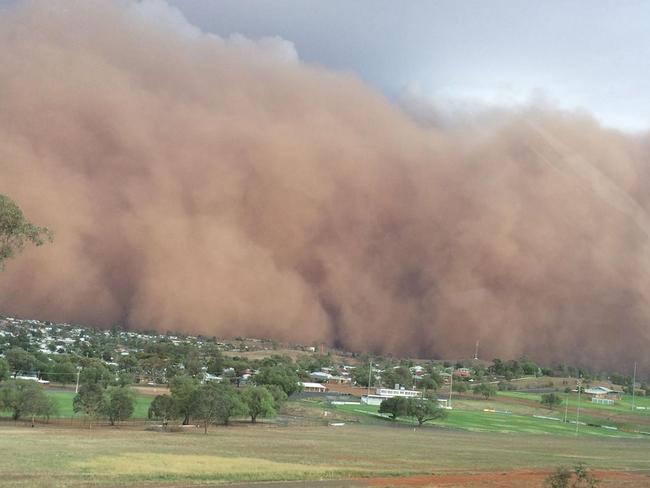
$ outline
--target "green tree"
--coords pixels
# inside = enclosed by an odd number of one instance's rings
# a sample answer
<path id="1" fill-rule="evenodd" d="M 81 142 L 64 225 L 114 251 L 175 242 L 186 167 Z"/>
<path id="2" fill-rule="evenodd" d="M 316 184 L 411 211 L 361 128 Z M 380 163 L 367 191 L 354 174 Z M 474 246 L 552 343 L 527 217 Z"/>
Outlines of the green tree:
<path id="1" fill-rule="evenodd" d="M 259 385 L 277 385 L 289 396 L 294 393 L 301 391 L 302 387 L 300 380 L 294 366 L 286 363 L 278 363 L 276 364 L 262 367 L 259 372 L 254 378 L 255 383 Z"/>
<path id="2" fill-rule="evenodd" d="M 105 409 L 105 400 L 102 387 L 98 383 L 88 382 L 81 385 L 77 394 L 73 400 L 73 410 L 78 413 L 81 412 L 87 415 L 90 419 L 89 427 L 92 428 L 92 421 L 98 418 Z"/>
<path id="3" fill-rule="evenodd" d="M 210 382 L 203 385 L 194 393 L 196 409 L 196 415 L 203 420 L 204 430 L 206 434 L 208 425 L 217 421 L 222 421 L 224 425 L 228 425 L 231 417 L 244 414 L 246 410 L 238 392 L 231 385 L 224 383 L 214 383 Z"/>
<path id="4" fill-rule="evenodd" d="M 148 417 L 151 419 L 158 419 L 162 421 L 163 428 L 165 429 L 170 419 L 178 418 L 178 409 L 176 403 L 172 397 L 168 395 L 157 395 L 150 405 L 148 412 Z"/>
<path id="5" fill-rule="evenodd" d="M 433 398 L 409 398 L 407 406 L 407 415 L 416 418 L 420 427 L 426 422 L 447 417 L 447 411 L 439 406 L 437 399 Z"/>
<path id="6" fill-rule="evenodd" d="M 135 398 L 131 388 L 120 386 L 111 386 L 113 387 L 108 387 L 104 394 L 102 413 L 107 417 L 111 425 L 115 425 L 116 422 L 128 419 L 133 414 L 135 406 Z"/>
<path id="7" fill-rule="evenodd" d="M 9 366 L 8 362 L 4 359 L 0 357 L 0 382 L 5 380 L 8 379 L 9 375 Z"/>
<path id="8" fill-rule="evenodd" d="M 50 377 L 51 381 L 63 384 L 63 385 L 75 383 L 76 379 L 77 371 L 76 366 L 69 361 L 64 361 L 60 362 L 57 362 L 52 368 Z"/>
<path id="9" fill-rule="evenodd" d="M 409 369 L 403 366 L 388 368 L 382 374 L 382 385 L 388 388 L 393 388 L 397 384 L 406 388 L 411 388 L 413 383 L 412 375 Z"/>
<path id="10" fill-rule="evenodd" d="M 275 405 L 275 400 L 273 396 L 266 387 L 260 386 L 253 386 L 245 388 L 242 392 L 242 399 L 245 405 L 248 414 L 251 418 L 251 422 L 255 424 L 258 417 L 270 417 L 276 414 Z"/>
<path id="11" fill-rule="evenodd" d="M 183 425 L 188 425 L 191 417 L 196 410 L 196 393 L 199 388 L 199 381 L 186 375 L 177 375 L 170 381 L 170 388 L 171 394 L 177 406 L 178 412 L 183 419 Z"/>
<path id="12" fill-rule="evenodd" d="M 45 416 L 49 417 L 55 413 L 56 407 L 53 401 L 49 398 L 40 384 L 30 380 L 10 380 L 0 391 L 0 396 L 3 398 L 0 402 L 5 408 L 11 411 L 12 417 L 15 421 L 29 415 L 32 419 L 33 426 L 35 416 Z"/>
<path id="13" fill-rule="evenodd" d="M 0 270 L 3 269 L 5 260 L 9 259 L 22 250 L 26 243 L 32 243 L 38 246 L 43 244 L 47 240 L 52 241 L 52 233 L 46 228 L 36 226 L 27 220 L 18 205 L 5 195 L 0 194 Z"/>
<path id="14" fill-rule="evenodd" d="M 547 394 L 542 394 L 540 402 L 541 404 L 547 406 L 550 410 L 562 404 L 563 401 L 561 397 L 555 393 L 549 393 Z"/>
<path id="15" fill-rule="evenodd" d="M 224 366 L 224 359 L 223 354 L 216 348 L 211 351 L 206 365 L 208 373 L 216 375 L 220 375 L 223 374 Z"/>
<path id="16" fill-rule="evenodd" d="M 429 375 L 425 375 L 419 380 L 418 385 L 419 388 L 426 390 L 436 391 L 438 388 L 438 384 L 434 378 L 433 377 Z"/>
<path id="17" fill-rule="evenodd" d="M 474 388 L 473 393 L 477 395 L 482 395 L 484 398 L 486 400 L 493 396 L 497 395 L 497 389 L 493 385 L 486 383 L 482 383 Z"/>
<path id="18" fill-rule="evenodd" d="M 36 358 L 31 354 L 22 348 L 20 347 L 13 347 L 4 355 L 14 376 L 21 372 L 28 373 L 32 372 L 34 364 L 36 363 Z"/>
<path id="19" fill-rule="evenodd" d="M 274 402 L 274 407 L 276 411 L 279 411 L 282 406 L 288 399 L 288 397 L 284 391 L 279 386 L 275 385 L 266 385 L 265 387 L 271 394 L 273 398 Z"/>
<path id="20" fill-rule="evenodd" d="M 98 361 L 93 361 L 87 365 L 80 371 L 79 380 L 80 384 L 95 384 L 103 388 L 104 388 L 113 382 L 114 376 L 108 368 Z"/>
<path id="21" fill-rule="evenodd" d="M 117 375 L 116 382 L 118 386 L 125 387 L 131 385 L 135 383 L 135 376 L 133 373 L 125 371 L 120 371 Z"/>
<path id="22" fill-rule="evenodd" d="M 458 380 L 453 383 L 453 391 L 457 393 L 463 393 L 467 391 L 468 389 L 466 381 Z"/>
<path id="23" fill-rule="evenodd" d="M 392 420 L 396 420 L 398 417 L 407 415 L 408 409 L 408 402 L 406 398 L 398 396 L 396 396 L 382 401 L 379 408 L 379 413 L 387 413 Z"/>
<path id="24" fill-rule="evenodd" d="M 194 378 L 198 377 L 202 370 L 203 364 L 200 355 L 199 351 L 195 348 L 191 348 L 187 353 L 184 362 L 185 373 Z"/>
<path id="25" fill-rule="evenodd" d="M 365 387 L 369 386 L 368 382 L 370 378 L 370 386 L 375 385 L 377 380 L 376 376 L 374 372 L 370 373 L 368 364 L 356 366 L 352 372 L 352 378 L 355 383 L 360 386 Z"/>

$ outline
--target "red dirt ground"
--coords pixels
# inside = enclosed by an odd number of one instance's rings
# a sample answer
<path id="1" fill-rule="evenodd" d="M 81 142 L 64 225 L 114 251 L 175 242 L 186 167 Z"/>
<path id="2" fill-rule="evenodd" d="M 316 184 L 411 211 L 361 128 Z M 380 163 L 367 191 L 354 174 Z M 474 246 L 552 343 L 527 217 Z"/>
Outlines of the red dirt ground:
<path id="1" fill-rule="evenodd" d="M 550 474 L 546 471 L 505 471 L 503 472 L 460 474 L 446 474 L 426 476 L 417 476 L 398 478 L 375 478 L 363 480 L 364 485 L 375 487 L 410 487 L 451 488 L 532 488 L 543 487 L 545 478 Z M 608 471 L 604 472 L 595 472 L 596 477 L 601 480 L 598 487 L 623 488 L 643 488 L 650 487 L 650 474 L 645 474 Z"/>

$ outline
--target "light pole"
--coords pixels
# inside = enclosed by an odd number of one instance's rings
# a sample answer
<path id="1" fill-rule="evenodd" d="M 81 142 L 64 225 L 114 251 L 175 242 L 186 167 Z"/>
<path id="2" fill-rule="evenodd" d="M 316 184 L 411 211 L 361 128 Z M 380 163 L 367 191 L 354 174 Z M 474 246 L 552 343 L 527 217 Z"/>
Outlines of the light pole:
<path id="1" fill-rule="evenodd" d="M 81 367 L 77 367 L 77 373 L 76 384 L 75 393 L 78 393 L 79 387 L 79 383 Z"/>
<path id="2" fill-rule="evenodd" d="M 451 409 L 452 404 L 452 400 L 453 382 L 453 368 L 450 376 L 450 380 L 449 397 L 448 405 Z"/>
<path id="3" fill-rule="evenodd" d="M 635 408 L 635 383 L 637 364 L 635 360 L 634 364 L 634 368 L 632 386 L 632 409 L 634 412 Z"/>
<path id="4" fill-rule="evenodd" d="M 370 401 L 369 397 L 370 397 L 371 380 L 372 376 L 372 360 L 370 357 L 369 362 L 369 369 L 368 382 L 367 395 L 368 405 Z"/>
<path id="5" fill-rule="evenodd" d="M 577 436 L 578 432 L 579 426 L 580 404 L 581 392 L 582 378 L 579 378 L 577 382 L 578 394 L 577 414 L 576 415 L 576 429 L 575 433 Z"/>

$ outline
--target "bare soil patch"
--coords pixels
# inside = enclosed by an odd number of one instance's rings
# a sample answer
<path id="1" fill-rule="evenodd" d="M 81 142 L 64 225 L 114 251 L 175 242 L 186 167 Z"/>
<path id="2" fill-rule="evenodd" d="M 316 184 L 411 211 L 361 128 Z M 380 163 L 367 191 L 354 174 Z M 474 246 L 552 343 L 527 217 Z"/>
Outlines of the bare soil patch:
<path id="1" fill-rule="evenodd" d="M 502 471 L 493 472 L 445 474 L 425 476 L 414 476 L 394 478 L 375 478 L 363 480 L 366 486 L 379 487 L 410 487 L 451 488 L 519 488 L 523 487 L 530 488 L 543 487 L 545 478 L 549 475 L 549 471 Z M 645 487 L 650 486 L 650 474 L 613 471 L 595 472 L 598 478 L 603 481 L 598 486 L 605 487 L 628 488 Z"/>

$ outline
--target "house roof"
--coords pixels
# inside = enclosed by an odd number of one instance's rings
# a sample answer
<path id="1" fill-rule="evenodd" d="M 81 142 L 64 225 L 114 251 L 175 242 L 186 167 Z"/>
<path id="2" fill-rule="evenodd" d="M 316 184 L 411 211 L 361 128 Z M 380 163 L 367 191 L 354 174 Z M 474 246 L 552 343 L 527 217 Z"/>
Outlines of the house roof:
<path id="1" fill-rule="evenodd" d="M 314 388 L 325 389 L 327 388 L 323 385 L 319 383 L 309 382 L 302 382 L 302 386 L 306 388 Z"/>
<path id="2" fill-rule="evenodd" d="M 618 393 L 617 391 L 601 386 L 597 386 L 583 390 L 588 394 L 599 394 L 614 393 Z"/>

